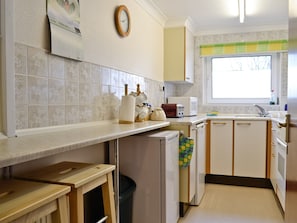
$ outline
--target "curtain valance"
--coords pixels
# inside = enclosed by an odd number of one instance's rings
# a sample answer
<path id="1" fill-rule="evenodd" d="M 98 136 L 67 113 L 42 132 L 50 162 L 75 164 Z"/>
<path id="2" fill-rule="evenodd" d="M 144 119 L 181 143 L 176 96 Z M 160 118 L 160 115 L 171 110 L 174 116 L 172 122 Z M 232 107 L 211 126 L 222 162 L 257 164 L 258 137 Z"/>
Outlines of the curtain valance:
<path id="1" fill-rule="evenodd" d="M 286 40 L 274 40 L 270 41 L 246 42 L 230 43 L 222 44 L 200 45 L 200 55 L 203 56 L 230 55 L 235 54 L 256 53 L 274 52 L 278 52 L 287 51 L 288 47 L 288 41 Z"/>

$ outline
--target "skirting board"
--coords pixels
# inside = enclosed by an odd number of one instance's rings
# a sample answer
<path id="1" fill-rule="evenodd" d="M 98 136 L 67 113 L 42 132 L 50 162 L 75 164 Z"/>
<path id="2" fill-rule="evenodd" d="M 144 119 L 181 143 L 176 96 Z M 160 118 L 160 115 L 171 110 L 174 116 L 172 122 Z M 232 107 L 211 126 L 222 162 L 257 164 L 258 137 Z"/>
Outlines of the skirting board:
<path id="1" fill-rule="evenodd" d="M 264 178 L 257 178 L 245 177 L 231 176 L 219 175 L 207 174 L 205 179 L 206 183 L 224 184 L 228 185 L 243 186 L 253 187 L 264 188 L 268 188 L 272 189 L 272 185 L 270 181 L 270 179 Z"/>

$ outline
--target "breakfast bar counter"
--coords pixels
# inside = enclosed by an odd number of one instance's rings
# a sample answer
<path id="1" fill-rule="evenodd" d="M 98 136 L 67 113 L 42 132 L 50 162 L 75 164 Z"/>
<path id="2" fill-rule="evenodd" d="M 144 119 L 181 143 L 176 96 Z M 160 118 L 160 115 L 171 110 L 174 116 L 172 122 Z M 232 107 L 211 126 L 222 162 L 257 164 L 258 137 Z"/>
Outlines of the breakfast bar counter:
<path id="1" fill-rule="evenodd" d="M 111 121 L 105 121 L 93 123 L 86 125 L 61 128 L 58 127 L 53 130 L 42 131 L 42 133 L 35 132 L 30 134 L 26 134 L 17 137 L 2 139 L 0 141 L 0 168 L 6 167 L 25 162 L 77 149 L 92 145 L 109 141 L 132 135 L 157 129 L 169 126 L 170 122 L 164 121 L 154 121 L 136 122 L 132 124 L 119 124 L 117 120 L 113 120 Z"/>

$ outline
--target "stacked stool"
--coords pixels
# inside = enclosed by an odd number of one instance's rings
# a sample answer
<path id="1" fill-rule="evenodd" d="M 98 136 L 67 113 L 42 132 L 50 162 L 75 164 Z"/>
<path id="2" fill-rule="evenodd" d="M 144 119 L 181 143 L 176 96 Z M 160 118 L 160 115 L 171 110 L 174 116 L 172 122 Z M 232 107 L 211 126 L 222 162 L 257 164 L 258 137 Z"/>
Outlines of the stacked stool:
<path id="1" fill-rule="evenodd" d="M 70 191 L 72 189 L 68 186 L 49 184 L 19 180 L 8 179 L 6 180 L 0 180 L 0 222 L 3 223 L 13 222 L 18 223 L 31 223 L 43 221 L 44 219 L 48 222 L 61 223 L 69 223 L 69 211 L 67 195 Z"/>
<path id="2" fill-rule="evenodd" d="M 112 172 L 115 168 L 115 165 L 101 164 L 95 164 L 72 162 L 63 162 L 56 164 L 19 176 L 15 176 L 18 178 L 56 184 L 71 186 L 71 191 L 69 195 L 70 215 L 70 223 L 84 223 L 84 194 L 100 186 L 102 187 L 103 204 L 107 223 L 116 223 L 115 205 Z"/>

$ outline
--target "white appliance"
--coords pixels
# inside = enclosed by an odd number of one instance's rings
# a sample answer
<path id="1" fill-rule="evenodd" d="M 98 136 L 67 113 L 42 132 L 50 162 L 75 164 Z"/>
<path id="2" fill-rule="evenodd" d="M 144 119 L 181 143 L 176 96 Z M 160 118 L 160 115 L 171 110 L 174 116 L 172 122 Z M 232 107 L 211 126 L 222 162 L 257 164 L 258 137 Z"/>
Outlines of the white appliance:
<path id="1" fill-rule="evenodd" d="M 197 97 L 168 97 L 168 104 L 182 104 L 184 107 L 184 116 L 196 116 L 198 112 L 198 101 Z"/>
<path id="2" fill-rule="evenodd" d="M 205 182 L 206 168 L 205 170 L 206 162 L 205 164 L 206 156 L 206 143 L 205 145 L 206 139 L 206 126 L 205 128 L 206 123 L 205 122 L 201 122 L 196 125 L 196 150 L 197 148 L 196 157 L 196 187 L 195 191 L 196 193 L 194 198 L 193 205 L 199 205 L 202 199 L 205 192 Z"/>
<path id="3" fill-rule="evenodd" d="M 120 149 L 119 159 L 120 165 L 120 172 L 125 175 L 133 179 L 136 183 L 136 189 L 133 195 L 133 202 L 132 219 L 134 223 L 176 223 L 179 218 L 179 167 L 178 158 L 179 154 L 178 150 L 179 138 L 179 131 L 157 131 L 128 137 L 120 139 L 119 143 Z"/>

